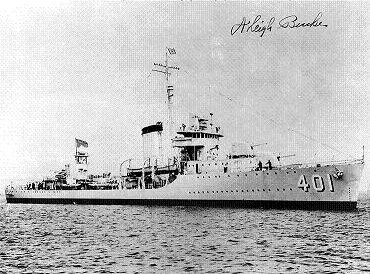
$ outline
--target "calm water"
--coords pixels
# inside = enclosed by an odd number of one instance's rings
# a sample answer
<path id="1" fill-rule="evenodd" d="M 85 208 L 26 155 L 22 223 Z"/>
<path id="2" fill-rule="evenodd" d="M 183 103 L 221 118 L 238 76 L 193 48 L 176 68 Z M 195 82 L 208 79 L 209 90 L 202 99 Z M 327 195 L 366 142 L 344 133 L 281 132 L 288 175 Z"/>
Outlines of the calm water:
<path id="1" fill-rule="evenodd" d="M 338 212 L 290 210 L 274 210 L 178 207 L 51 205 L 21 205 L 1 203 L 0 232 L 0 272 L 7 273 L 122 273 L 126 272 L 151 273 L 165 272 L 170 273 L 196 272 L 217 273 L 223 272 L 232 273 L 261 272 L 271 273 L 292 272 L 305 272 L 310 273 L 336 272 L 355 273 L 370 271 L 370 201 L 359 204 L 360 208 L 357 212 Z"/>

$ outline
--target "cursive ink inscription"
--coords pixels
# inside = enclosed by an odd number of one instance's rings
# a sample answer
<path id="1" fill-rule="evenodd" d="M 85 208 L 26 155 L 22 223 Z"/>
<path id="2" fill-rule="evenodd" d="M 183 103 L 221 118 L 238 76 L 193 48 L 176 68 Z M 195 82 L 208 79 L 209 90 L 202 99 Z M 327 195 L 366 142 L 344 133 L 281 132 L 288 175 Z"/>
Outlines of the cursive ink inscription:
<path id="1" fill-rule="evenodd" d="M 233 25 L 231 29 L 231 35 L 233 35 L 237 32 L 240 31 L 240 33 L 246 32 L 261 32 L 261 33 L 260 37 L 264 37 L 263 36 L 267 30 L 271 32 L 273 23 L 274 23 L 275 19 L 273 16 L 268 23 L 262 20 L 260 22 L 261 16 L 262 15 L 257 15 L 254 20 L 252 24 L 251 21 L 247 21 L 245 17 L 244 16 L 241 23 Z"/>
<path id="2" fill-rule="evenodd" d="M 322 14 L 320 11 L 312 22 L 305 23 L 299 22 L 297 16 L 294 15 L 288 16 L 282 19 L 279 23 L 280 27 L 285 28 L 289 28 L 308 27 L 329 27 L 320 20 L 322 16 Z"/>
<path id="3" fill-rule="evenodd" d="M 243 17 L 241 22 L 233 25 L 231 28 L 231 34 L 232 36 L 238 33 L 259 33 L 262 38 L 267 31 L 272 32 L 274 28 L 280 29 L 279 28 L 287 29 L 313 27 L 328 27 L 328 25 L 323 23 L 321 19 L 322 17 L 322 12 L 319 12 L 315 18 L 311 21 L 305 22 L 300 21 L 296 15 L 291 15 L 285 17 L 279 21 L 279 27 L 274 27 L 275 17 L 271 17 L 269 21 L 261 20 L 262 16 L 258 15 L 252 20 L 247 20 L 246 17 Z"/>

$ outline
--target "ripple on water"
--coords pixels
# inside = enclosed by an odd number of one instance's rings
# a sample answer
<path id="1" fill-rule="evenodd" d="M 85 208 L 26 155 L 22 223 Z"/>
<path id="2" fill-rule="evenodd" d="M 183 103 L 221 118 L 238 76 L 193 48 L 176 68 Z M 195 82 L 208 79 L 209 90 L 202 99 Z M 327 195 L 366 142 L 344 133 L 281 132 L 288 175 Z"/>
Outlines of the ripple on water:
<path id="1" fill-rule="evenodd" d="M 50 205 L 2 205 L 0 228 L 0 268 L 7 273 L 24 271 L 24 273 L 67 272 L 83 273 L 150 272 L 181 272 L 234 273 L 257 272 L 275 273 L 284 272 L 351 272 L 370 271 L 370 202 L 362 204 L 358 212 L 340 212 L 289 210 L 232 209 L 192 207 L 118 206 Z"/>

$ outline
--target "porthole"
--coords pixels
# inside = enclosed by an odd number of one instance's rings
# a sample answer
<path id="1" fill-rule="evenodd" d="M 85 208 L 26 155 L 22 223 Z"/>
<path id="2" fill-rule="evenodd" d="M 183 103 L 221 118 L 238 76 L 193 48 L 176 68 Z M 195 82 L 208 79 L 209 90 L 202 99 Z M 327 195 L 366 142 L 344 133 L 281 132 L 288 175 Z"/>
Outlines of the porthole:
<path id="1" fill-rule="evenodd" d="M 233 192 L 233 190 L 230 191 Z"/>
<path id="2" fill-rule="evenodd" d="M 236 176 L 239 177 L 239 174 Z"/>
<path id="3" fill-rule="evenodd" d="M 256 173 L 256 177 L 258 174 L 259 173 Z"/>
<path id="4" fill-rule="evenodd" d="M 279 189 L 276 190 L 279 191 Z"/>
<path id="5" fill-rule="evenodd" d="M 293 172 L 296 173 L 296 171 Z"/>
<path id="6" fill-rule="evenodd" d="M 277 174 L 277 172 L 274 173 Z"/>
<path id="7" fill-rule="evenodd" d="M 241 190 L 241 192 L 244 192 L 244 190 Z"/>
<path id="8" fill-rule="evenodd" d="M 225 192 L 228 193 L 228 191 Z"/>
<path id="9" fill-rule="evenodd" d="M 254 192 L 254 189 L 252 189 L 252 192 Z"/>
<path id="10" fill-rule="evenodd" d="M 238 192 L 238 190 L 235 191 Z"/>
<path id="11" fill-rule="evenodd" d="M 316 168 L 315 170 L 314 168 L 314 172 L 317 172 Z"/>
<path id="12" fill-rule="evenodd" d="M 286 172 L 286 174 L 289 174 L 289 172 Z"/>
<path id="13" fill-rule="evenodd" d="M 268 191 L 271 191 L 271 189 L 268 189 Z"/>
<path id="14" fill-rule="evenodd" d="M 256 190 L 259 192 L 259 189 Z"/>
<path id="15" fill-rule="evenodd" d="M 285 191 L 284 187 L 283 190 L 284 191 Z"/>
<path id="16" fill-rule="evenodd" d="M 265 192 L 265 189 L 262 190 Z"/>
<path id="17" fill-rule="evenodd" d="M 265 173 L 268 175 L 269 175 L 269 173 Z"/>
<path id="18" fill-rule="evenodd" d="M 247 174 L 244 175 L 247 176 Z"/>
<path id="19" fill-rule="evenodd" d="M 223 193 L 223 191 L 220 192 Z"/>
<path id="20" fill-rule="evenodd" d="M 290 191 L 292 191 L 292 188 L 290 188 Z"/>
<path id="21" fill-rule="evenodd" d="M 214 191 L 211 192 L 214 193 Z"/>

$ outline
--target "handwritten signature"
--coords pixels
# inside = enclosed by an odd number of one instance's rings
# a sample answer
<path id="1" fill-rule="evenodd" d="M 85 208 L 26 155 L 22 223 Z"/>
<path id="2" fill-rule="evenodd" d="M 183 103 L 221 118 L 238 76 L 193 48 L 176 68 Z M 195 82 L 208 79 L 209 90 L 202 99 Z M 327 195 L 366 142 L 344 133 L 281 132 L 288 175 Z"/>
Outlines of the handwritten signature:
<path id="1" fill-rule="evenodd" d="M 262 38 L 266 31 L 272 32 L 275 20 L 275 17 L 271 17 L 269 21 L 261 20 L 262 16 L 258 15 L 252 20 L 247 21 L 246 17 L 243 17 L 241 23 L 235 24 L 232 26 L 231 31 L 232 36 L 238 33 L 243 33 L 254 32 L 259 33 Z M 289 28 L 294 29 L 292 28 L 321 27 L 329 27 L 321 21 L 322 13 L 323 12 L 319 12 L 313 20 L 308 22 L 304 22 L 300 21 L 296 15 L 292 15 L 285 17 L 279 21 L 279 26 L 276 28 L 283 28 L 285 29 Z"/>

